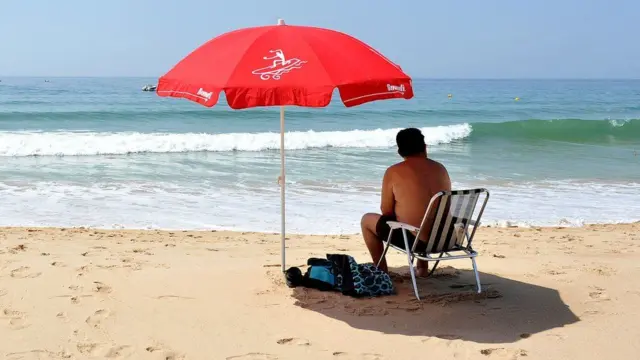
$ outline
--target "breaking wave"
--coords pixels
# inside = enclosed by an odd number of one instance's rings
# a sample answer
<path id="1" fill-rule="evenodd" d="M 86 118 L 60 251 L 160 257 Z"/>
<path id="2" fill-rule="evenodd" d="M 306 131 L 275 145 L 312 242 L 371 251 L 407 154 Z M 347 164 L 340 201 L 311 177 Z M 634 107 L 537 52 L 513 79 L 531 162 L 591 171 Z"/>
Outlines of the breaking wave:
<path id="1" fill-rule="evenodd" d="M 140 153 L 224 152 L 229 151 L 257 151 L 280 149 L 280 134 L 275 132 L 210 134 L 186 133 L 90 132 L 0 132 L 0 156 L 71 156 L 94 155 L 110 155 Z M 285 138 L 285 149 L 295 150 L 332 147 L 337 148 L 386 148 L 395 146 L 395 136 L 400 129 L 380 129 L 374 130 L 287 132 Z M 444 126 L 422 128 L 427 144 L 432 145 L 447 143 L 467 137 L 471 132 L 471 126 L 467 124 Z"/>
<path id="2" fill-rule="evenodd" d="M 95 132 L 52 132 L 20 131 L 16 132 L 0 132 L 0 156 L 61 156 L 112 155 L 142 153 L 169 153 L 251 151 L 255 152 L 280 149 L 280 134 L 275 132 L 241 133 L 185 133 Z M 446 144 L 458 141 L 473 142 L 491 141 L 497 138 L 509 141 L 534 141 L 545 140 L 591 144 L 611 144 L 640 143 L 640 119 L 626 120 L 582 120 L 578 119 L 546 120 L 528 120 L 493 123 L 483 122 L 421 128 L 428 145 Z M 322 148 L 390 148 L 395 146 L 395 137 L 400 128 L 388 129 L 337 131 L 297 131 L 287 132 L 285 138 L 285 149 L 298 150 Z"/>

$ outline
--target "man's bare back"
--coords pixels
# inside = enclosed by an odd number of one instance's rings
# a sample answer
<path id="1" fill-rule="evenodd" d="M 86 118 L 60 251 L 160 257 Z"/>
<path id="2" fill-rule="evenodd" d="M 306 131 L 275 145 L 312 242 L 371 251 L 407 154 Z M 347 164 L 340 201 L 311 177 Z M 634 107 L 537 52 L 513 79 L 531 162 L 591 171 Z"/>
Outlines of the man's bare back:
<path id="1" fill-rule="evenodd" d="M 443 165 L 436 161 L 427 158 L 426 146 L 422 133 L 417 129 L 410 128 L 400 131 L 396 139 L 398 146 L 398 153 L 403 157 L 403 161 L 388 168 L 384 175 L 381 194 L 381 209 L 382 215 L 373 213 L 364 214 L 361 224 L 364 239 L 374 263 L 378 263 L 384 250 L 383 241 L 387 240 L 391 230 L 388 225 L 387 221 L 399 221 L 416 227 L 420 227 L 431 198 L 439 191 L 451 191 L 451 182 L 447 171 Z M 404 239 L 401 232 L 392 232 L 391 243 L 405 249 Z M 420 237 L 424 240 L 429 235 L 431 222 L 427 221 Z M 418 261 L 418 275 L 422 274 L 425 266 L 424 262 Z M 387 271 L 386 261 L 382 261 L 379 266 L 382 270 Z M 413 243 L 415 238 L 411 238 L 409 248 Z"/>
<path id="2" fill-rule="evenodd" d="M 438 162 L 424 157 L 407 158 L 407 159 L 389 168 L 386 175 L 388 182 L 383 190 L 382 196 L 387 198 L 387 201 L 393 201 L 393 208 L 386 203 L 382 215 L 394 215 L 398 221 L 419 227 L 422 221 L 430 200 L 438 192 L 452 189 L 448 173 L 444 166 Z"/>

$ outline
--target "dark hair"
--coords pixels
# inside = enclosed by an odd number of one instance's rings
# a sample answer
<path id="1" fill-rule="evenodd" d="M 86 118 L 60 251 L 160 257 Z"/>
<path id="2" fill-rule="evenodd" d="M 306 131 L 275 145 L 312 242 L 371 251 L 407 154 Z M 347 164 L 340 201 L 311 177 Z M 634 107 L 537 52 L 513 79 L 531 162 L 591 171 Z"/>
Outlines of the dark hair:
<path id="1" fill-rule="evenodd" d="M 407 128 L 399 131 L 396 137 L 397 147 L 398 145 L 398 154 L 403 157 L 407 157 L 420 154 L 425 152 L 425 145 L 424 137 L 420 130 L 416 128 Z"/>

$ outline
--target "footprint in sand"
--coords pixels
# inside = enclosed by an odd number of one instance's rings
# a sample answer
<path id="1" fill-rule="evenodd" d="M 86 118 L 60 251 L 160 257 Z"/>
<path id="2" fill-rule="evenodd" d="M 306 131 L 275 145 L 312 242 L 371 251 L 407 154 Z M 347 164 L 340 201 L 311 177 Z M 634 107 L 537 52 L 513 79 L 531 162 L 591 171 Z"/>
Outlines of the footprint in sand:
<path id="1" fill-rule="evenodd" d="M 93 290 L 95 292 L 102 294 L 107 294 L 112 292 L 112 288 L 109 286 L 103 283 L 98 281 L 94 281 L 95 286 Z"/>
<path id="2" fill-rule="evenodd" d="M 594 291 L 589 292 L 589 296 L 592 300 L 597 301 L 607 301 L 611 300 L 607 293 L 606 294 L 605 289 L 597 287 L 594 287 Z"/>
<path id="3" fill-rule="evenodd" d="M 145 248 L 137 248 L 132 250 L 133 253 L 138 254 L 149 255 L 147 256 L 155 255 L 149 250 L 151 249 Z"/>
<path id="4" fill-rule="evenodd" d="M 597 266 L 595 267 L 589 268 L 587 269 L 588 271 L 600 276 L 611 276 L 616 274 L 616 270 L 606 266 Z"/>
<path id="5" fill-rule="evenodd" d="M 275 356 L 270 354 L 262 353 L 247 353 L 247 354 L 231 356 L 230 357 L 226 357 L 226 360 L 275 360 L 279 359 Z"/>
<path id="6" fill-rule="evenodd" d="M 345 352 L 341 352 L 337 351 L 339 352 L 333 352 L 333 356 L 340 359 L 349 360 L 383 360 L 384 358 L 383 356 L 379 354 L 371 353 L 353 354 Z"/>
<path id="7" fill-rule="evenodd" d="M 78 276 L 84 276 L 85 274 L 86 273 L 91 271 L 89 270 L 91 270 L 89 265 L 85 265 L 76 269 L 77 275 Z"/>
<path id="8" fill-rule="evenodd" d="M 300 338 L 282 338 L 284 339 L 279 339 L 276 344 L 285 345 L 290 345 L 305 346 L 309 346 L 310 344 L 309 340 L 304 339 Z"/>
<path id="9" fill-rule="evenodd" d="M 103 269 L 111 269 L 119 266 L 120 265 L 112 264 L 97 264 L 96 267 Z"/>
<path id="10" fill-rule="evenodd" d="M 6 308 L 2 312 L 2 318 L 7 319 L 9 327 L 13 330 L 18 330 L 26 328 L 28 326 L 25 313 L 19 311 Z"/>
<path id="11" fill-rule="evenodd" d="M 42 272 L 37 272 L 32 270 L 29 266 L 24 266 L 11 270 L 10 275 L 13 278 L 35 278 L 40 276 Z"/>
<path id="12" fill-rule="evenodd" d="M 66 312 L 60 312 L 56 314 L 56 318 L 66 323 L 67 322 L 69 322 L 68 316 Z"/>
<path id="13" fill-rule="evenodd" d="M 390 301 L 386 301 L 385 303 L 387 308 L 404 310 L 408 312 L 414 312 L 423 309 L 423 304 L 415 299 L 411 299 L 406 301 L 398 303 L 398 302 L 392 300 Z"/>
<path id="14" fill-rule="evenodd" d="M 25 351 L 26 352 L 7 353 L 5 359 L 8 360 L 37 360 L 46 359 L 50 360 L 67 359 L 74 359 L 73 355 L 65 350 L 60 351 L 56 352 L 45 350 L 35 349 L 37 350 Z"/>
<path id="15" fill-rule="evenodd" d="M 0 289 L 0 297 L 7 295 L 7 293 L 8 293 L 6 289 Z"/>
<path id="16" fill-rule="evenodd" d="M 131 258 L 123 258 L 120 260 L 123 265 L 122 266 L 123 268 L 127 268 L 135 271 L 136 270 L 141 270 L 144 263 L 145 262 L 139 261 L 135 261 L 135 259 Z"/>
<path id="17" fill-rule="evenodd" d="M 295 301 L 294 305 L 298 306 L 305 309 L 322 310 L 332 309 L 336 307 L 335 302 L 328 299 L 320 299 L 309 298 L 305 299 L 300 299 Z"/>
<path id="18" fill-rule="evenodd" d="M 28 250 L 27 249 L 26 245 L 22 244 L 21 244 L 9 249 L 9 251 L 10 253 L 15 254 L 18 252 L 24 251 Z"/>
<path id="19" fill-rule="evenodd" d="M 546 270 L 546 273 L 553 276 L 562 275 L 566 274 L 566 272 L 560 270 L 550 269 L 551 270 Z"/>
<path id="20" fill-rule="evenodd" d="M 594 310 L 587 310 L 580 315 L 583 317 L 596 316 L 602 313 L 600 312 L 602 311 Z"/>
<path id="21" fill-rule="evenodd" d="M 77 304 L 81 303 L 82 298 L 89 298 L 94 296 L 92 295 L 62 295 L 54 297 L 57 298 L 69 298 L 70 302 L 73 304 Z"/>
<path id="22" fill-rule="evenodd" d="M 106 319 L 111 316 L 111 312 L 109 310 L 105 309 L 100 309 L 96 311 L 95 310 L 94 314 L 89 316 L 85 321 L 86 323 L 95 328 L 99 328 L 102 322 Z"/>
<path id="23" fill-rule="evenodd" d="M 556 340 L 565 340 L 566 338 L 566 336 L 561 334 L 556 334 L 550 333 L 552 334 L 546 334 L 546 336 L 554 338 Z"/>
<path id="24" fill-rule="evenodd" d="M 82 343 L 82 342 L 75 345 L 79 353 L 85 356 L 114 359 L 130 358 L 134 352 L 132 347 L 127 345 L 116 346 L 109 348 L 107 344 L 93 343 Z"/>
<path id="25" fill-rule="evenodd" d="M 152 353 L 159 353 L 162 355 L 162 359 L 169 360 L 182 360 L 186 359 L 185 355 L 177 353 L 160 345 L 156 345 L 158 346 L 150 346 L 145 349 L 147 352 Z"/>
<path id="26" fill-rule="evenodd" d="M 104 344 L 96 343 L 77 343 L 76 347 L 79 353 L 83 355 L 98 356 L 102 354 L 105 346 Z"/>
<path id="27" fill-rule="evenodd" d="M 490 357 L 499 358 L 504 359 L 515 360 L 521 357 L 527 357 L 528 355 L 527 351 L 522 349 L 495 348 L 489 348 L 480 350 L 480 354 Z"/>
<path id="28" fill-rule="evenodd" d="M 346 304 L 344 307 L 344 311 L 351 314 L 358 316 L 384 316 L 389 314 L 389 310 L 381 306 L 360 306 L 356 305 Z"/>
<path id="29" fill-rule="evenodd" d="M 78 285 L 69 285 L 68 288 L 69 290 L 76 291 L 80 291 L 84 288 L 82 286 Z"/>
<path id="30" fill-rule="evenodd" d="M 106 358 L 111 359 L 115 359 L 130 358 L 134 353 L 134 352 L 132 347 L 127 345 L 123 345 L 121 346 L 116 346 L 109 349 L 108 350 L 104 356 Z"/>

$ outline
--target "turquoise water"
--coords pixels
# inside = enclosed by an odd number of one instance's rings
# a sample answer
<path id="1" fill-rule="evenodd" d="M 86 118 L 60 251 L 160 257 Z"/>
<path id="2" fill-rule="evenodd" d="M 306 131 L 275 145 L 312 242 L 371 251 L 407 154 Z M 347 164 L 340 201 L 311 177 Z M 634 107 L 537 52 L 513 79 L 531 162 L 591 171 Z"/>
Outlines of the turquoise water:
<path id="1" fill-rule="evenodd" d="M 380 179 L 386 167 L 399 160 L 394 148 L 395 134 L 402 127 L 413 126 L 423 129 L 431 156 L 448 166 L 455 187 L 486 187 L 493 193 L 484 219 L 496 224 L 543 225 L 576 225 L 640 220 L 640 81 L 482 80 L 415 80 L 415 99 L 384 101 L 347 109 L 337 99 L 325 109 L 287 108 L 286 119 L 288 229 L 297 233 L 358 233 L 360 213 L 378 209 Z M 140 88 L 156 79 L 58 78 L 3 78 L 0 87 L 0 225 L 31 225 L 279 231 L 279 190 L 276 181 L 279 171 L 279 109 L 273 108 L 232 111 L 223 101 L 212 110 L 182 99 L 161 98 Z"/>

